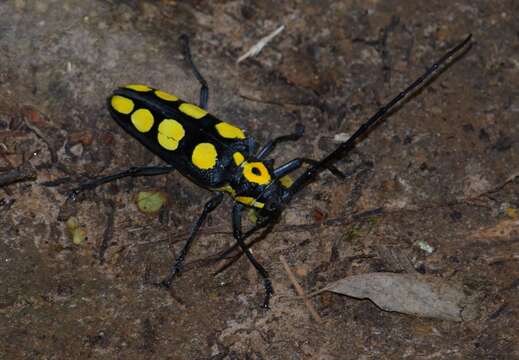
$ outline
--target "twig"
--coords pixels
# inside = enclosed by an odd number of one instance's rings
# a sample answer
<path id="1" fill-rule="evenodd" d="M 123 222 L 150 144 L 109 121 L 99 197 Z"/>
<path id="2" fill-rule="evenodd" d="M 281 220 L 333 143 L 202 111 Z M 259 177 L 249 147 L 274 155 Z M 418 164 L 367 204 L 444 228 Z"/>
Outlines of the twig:
<path id="1" fill-rule="evenodd" d="M 36 172 L 30 163 L 25 163 L 19 167 L 11 170 L 3 174 L 0 174 L 0 187 L 4 186 L 21 181 L 34 180 L 36 179 Z"/>
<path id="2" fill-rule="evenodd" d="M 268 35 L 264 37 L 248 50 L 245 54 L 238 58 L 237 63 L 239 63 L 248 58 L 251 57 L 255 56 L 260 53 L 265 46 L 276 36 L 284 30 L 285 26 L 283 25 L 279 27 L 274 31 Z"/>
<path id="3" fill-rule="evenodd" d="M 284 256 L 280 254 L 280 260 L 286 272 L 289 279 L 292 283 L 295 289 L 297 294 L 304 299 L 304 302 L 311 315 L 316 322 L 320 323 L 322 320 L 321 318 L 313 306 L 311 302 L 305 295 L 303 288 L 299 284 L 295 276 L 291 270 Z"/>
<path id="4" fill-rule="evenodd" d="M 114 222 L 115 210 L 115 205 L 113 201 L 107 200 L 107 204 L 109 208 L 109 212 L 107 216 L 106 228 L 105 228 L 101 244 L 99 248 L 99 252 L 98 257 L 101 265 L 105 260 L 105 254 L 110 244 L 110 240 L 112 239 L 113 235 Z"/>
<path id="5" fill-rule="evenodd" d="M 515 261 L 519 261 L 519 254 L 511 254 L 513 255 L 503 256 L 498 256 L 486 257 L 484 258 L 487 262 L 490 266 L 491 265 L 502 262 Z"/>

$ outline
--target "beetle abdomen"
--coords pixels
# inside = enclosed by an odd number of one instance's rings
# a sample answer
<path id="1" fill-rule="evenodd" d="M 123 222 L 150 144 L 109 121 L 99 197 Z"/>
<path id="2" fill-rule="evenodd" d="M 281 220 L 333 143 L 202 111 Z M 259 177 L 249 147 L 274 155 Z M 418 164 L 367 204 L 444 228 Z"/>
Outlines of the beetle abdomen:
<path id="1" fill-rule="evenodd" d="M 251 151 L 250 147 L 251 143 L 243 130 L 229 123 L 222 121 L 195 105 L 183 101 L 176 96 L 144 85 L 129 85 L 115 90 L 108 100 L 108 105 L 111 115 L 122 128 L 169 164 L 173 165 L 184 175 L 203 187 L 212 188 L 222 185 L 228 172 L 228 167 L 239 165 L 237 162 L 249 156 Z"/>

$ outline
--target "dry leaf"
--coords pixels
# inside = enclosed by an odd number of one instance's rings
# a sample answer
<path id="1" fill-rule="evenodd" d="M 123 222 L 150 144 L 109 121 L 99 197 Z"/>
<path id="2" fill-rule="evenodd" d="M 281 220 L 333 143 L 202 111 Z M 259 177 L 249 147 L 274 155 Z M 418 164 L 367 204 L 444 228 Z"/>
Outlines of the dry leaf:
<path id="1" fill-rule="evenodd" d="M 442 280 L 434 277 L 423 275 L 388 273 L 368 273 L 345 278 L 330 284 L 320 291 L 329 291 L 361 299 L 369 299 L 382 309 L 388 311 L 393 311 L 417 316 L 456 321 L 463 321 L 472 320 L 477 317 L 477 305 L 474 297 L 469 297 L 465 295 L 461 288 L 448 284 Z"/>

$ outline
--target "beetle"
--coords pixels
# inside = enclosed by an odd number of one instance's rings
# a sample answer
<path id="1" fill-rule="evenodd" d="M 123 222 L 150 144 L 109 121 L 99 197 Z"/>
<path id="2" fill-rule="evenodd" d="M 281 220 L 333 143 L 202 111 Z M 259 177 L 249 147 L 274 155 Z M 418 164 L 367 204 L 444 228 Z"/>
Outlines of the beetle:
<path id="1" fill-rule="evenodd" d="M 327 169 L 340 178 L 345 176 L 332 164 L 354 147 L 357 140 L 379 121 L 404 98 L 415 90 L 461 49 L 470 47 L 471 33 L 464 40 L 447 52 L 407 87 L 385 105 L 380 108 L 345 141 L 320 161 L 304 158 L 296 158 L 274 169 L 273 160 L 267 160 L 268 156 L 279 143 L 290 141 L 296 141 L 304 134 L 303 126 L 296 126 L 294 133 L 278 137 L 261 147 L 244 130 L 214 116 L 207 111 L 209 87 L 192 60 L 188 36 L 182 35 L 181 40 L 185 58 L 201 86 L 199 104 L 195 105 L 184 101 L 172 94 L 144 85 L 128 85 L 117 89 L 108 97 L 107 104 L 111 116 L 125 131 L 166 162 L 166 166 L 132 167 L 125 171 L 84 182 L 71 192 L 72 198 L 80 192 L 123 177 L 166 174 L 177 169 L 181 174 L 201 187 L 215 193 L 205 205 L 167 276 L 158 285 L 165 288 L 170 288 L 174 278 L 181 272 L 183 263 L 198 232 L 209 214 L 221 204 L 225 194 L 229 195 L 234 202 L 232 213 L 233 235 L 237 243 L 262 278 L 265 291 L 263 307 L 268 308 L 273 289 L 268 273 L 252 254 L 245 242 L 246 238 L 258 230 L 274 222 L 298 192 L 317 177 L 320 172 Z M 257 215 L 257 223 L 244 234 L 242 230 L 242 213 L 245 208 L 253 208 Z M 304 165 L 309 165 L 294 181 L 286 181 L 288 175 Z"/>

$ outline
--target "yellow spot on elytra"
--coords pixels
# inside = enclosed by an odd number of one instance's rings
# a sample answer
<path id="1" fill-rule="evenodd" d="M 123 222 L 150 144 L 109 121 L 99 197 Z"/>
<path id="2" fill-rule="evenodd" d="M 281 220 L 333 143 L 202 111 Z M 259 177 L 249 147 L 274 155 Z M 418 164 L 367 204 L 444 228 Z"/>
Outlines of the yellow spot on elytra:
<path id="1" fill-rule="evenodd" d="M 282 176 L 279 180 L 281 184 L 284 188 L 288 188 L 292 186 L 294 182 L 292 179 L 289 175 Z"/>
<path id="2" fill-rule="evenodd" d="M 217 153 L 216 149 L 213 144 L 207 143 L 199 143 L 194 149 L 192 155 L 192 161 L 195 166 L 201 169 L 205 170 L 210 169 L 215 167 L 217 160 Z"/>
<path id="3" fill-rule="evenodd" d="M 179 110 L 187 115 L 196 119 L 199 119 L 207 115 L 207 111 L 204 110 L 195 105 L 188 103 L 184 103 L 180 105 Z"/>
<path id="4" fill-rule="evenodd" d="M 137 84 L 126 85 L 125 87 L 132 90 L 140 92 L 145 92 L 153 90 L 149 86 Z"/>
<path id="5" fill-rule="evenodd" d="M 253 162 L 251 163 L 246 163 L 243 167 L 243 173 L 245 177 L 248 181 L 263 185 L 270 183 L 271 179 L 270 175 L 267 169 L 263 163 L 259 162 Z"/>
<path id="6" fill-rule="evenodd" d="M 176 96 L 160 90 L 156 90 L 155 93 L 156 96 L 164 100 L 169 101 L 177 101 L 179 98 Z"/>
<path id="7" fill-rule="evenodd" d="M 116 95 L 111 98 L 111 106 L 118 112 L 124 114 L 128 114 L 132 112 L 134 108 L 134 103 L 132 100 L 122 96 Z"/>
<path id="8" fill-rule="evenodd" d="M 246 205 L 248 206 L 252 206 L 258 208 L 262 208 L 264 207 L 264 203 L 259 202 L 254 199 L 253 197 L 243 196 L 238 196 L 234 198 L 236 201 Z"/>
<path id="9" fill-rule="evenodd" d="M 152 127 L 154 123 L 154 118 L 152 114 L 148 109 L 141 108 L 133 112 L 131 116 L 131 120 L 136 129 L 140 132 L 144 133 L 149 131 Z"/>
<path id="10" fill-rule="evenodd" d="M 237 166 L 241 165 L 244 161 L 245 159 L 242 153 L 238 152 L 234 152 L 236 153 L 233 153 L 233 157 L 234 161 Z"/>
<path id="11" fill-rule="evenodd" d="M 230 139 L 245 139 L 245 135 L 243 131 L 237 127 L 225 122 L 221 122 L 217 124 L 216 123 L 215 127 L 218 132 L 222 137 Z"/>
<path id="12" fill-rule="evenodd" d="M 178 121 L 171 119 L 165 119 L 158 125 L 158 141 L 161 146 L 168 150 L 175 150 L 178 148 L 180 140 L 185 136 L 185 131 L 182 125 Z"/>

